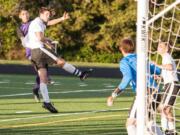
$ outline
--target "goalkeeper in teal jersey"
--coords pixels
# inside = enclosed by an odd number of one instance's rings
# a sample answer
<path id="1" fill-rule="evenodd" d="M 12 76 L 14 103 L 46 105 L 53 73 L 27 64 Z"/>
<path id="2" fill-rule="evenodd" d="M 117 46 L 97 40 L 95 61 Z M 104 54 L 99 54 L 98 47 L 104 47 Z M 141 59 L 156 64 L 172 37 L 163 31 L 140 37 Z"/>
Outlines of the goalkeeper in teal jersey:
<path id="1" fill-rule="evenodd" d="M 123 39 L 120 44 L 119 47 L 120 52 L 122 53 L 124 57 L 121 59 L 120 64 L 120 70 L 122 73 L 123 77 L 121 82 L 117 88 L 113 91 L 111 96 L 107 98 L 107 105 L 110 106 L 112 105 L 115 98 L 126 89 L 127 86 L 130 85 L 132 89 L 132 91 L 136 92 L 136 76 L 137 70 L 136 72 L 137 62 L 137 56 L 134 52 L 135 50 L 135 46 L 132 40 L 127 38 L 125 39 Z M 136 97 L 129 112 L 129 116 L 126 123 L 128 135 L 134 135 L 136 132 L 136 107 L 137 109 Z M 157 89 L 157 84 L 154 79 L 153 74 L 160 74 L 160 69 L 149 63 L 148 65 L 149 69 L 148 70 L 149 74 L 147 78 L 148 86 L 148 88 L 153 89 Z"/>

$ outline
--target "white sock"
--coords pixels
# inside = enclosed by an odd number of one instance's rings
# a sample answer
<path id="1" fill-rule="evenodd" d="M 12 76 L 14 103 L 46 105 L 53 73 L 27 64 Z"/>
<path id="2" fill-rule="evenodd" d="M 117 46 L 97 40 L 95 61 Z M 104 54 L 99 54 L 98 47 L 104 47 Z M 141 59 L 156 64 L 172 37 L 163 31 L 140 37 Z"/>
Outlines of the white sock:
<path id="1" fill-rule="evenodd" d="M 169 130 L 175 130 L 174 122 L 168 122 Z"/>
<path id="2" fill-rule="evenodd" d="M 136 135 L 136 126 L 134 125 L 130 125 L 126 127 L 128 128 L 127 129 L 128 135 Z"/>
<path id="3" fill-rule="evenodd" d="M 80 72 L 77 68 L 70 64 L 66 62 L 62 68 L 66 71 L 77 76 L 80 76 L 81 74 L 81 70 Z"/>
<path id="4" fill-rule="evenodd" d="M 161 114 L 161 124 L 163 131 L 167 130 L 168 128 L 168 121 L 165 115 L 166 114 Z"/>
<path id="5" fill-rule="evenodd" d="M 50 101 L 48 93 L 47 84 L 43 83 L 40 83 L 40 89 L 44 102 L 49 103 Z"/>

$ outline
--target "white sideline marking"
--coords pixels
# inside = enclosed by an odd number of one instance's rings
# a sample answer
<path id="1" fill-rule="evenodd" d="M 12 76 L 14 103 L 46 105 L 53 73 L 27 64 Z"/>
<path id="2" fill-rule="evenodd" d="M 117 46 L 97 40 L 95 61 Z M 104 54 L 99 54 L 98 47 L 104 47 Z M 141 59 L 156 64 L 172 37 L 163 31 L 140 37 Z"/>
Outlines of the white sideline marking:
<path id="1" fill-rule="evenodd" d="M 52 85 L 63 85 L 60 83 L 56 82 Z"/>
<path id="2" fill-rule="evenodd" d="M 32 89 L 32 87 L 26 87 L 28 88 L 24 87 L 25 88 L 20 87 L 16 87 L 16 89 L 17 89 L 23 90 Z M 0 88 L 5 89 L 12 89 L 14 87 L 0 87 Z"/>
<path id="3" fill-rule="evenodd" d="M 36 83 L 32 82 L 27 82 L 24 84 L 28 85 L 32 85 Z"/>
<path id="4" fill-rule="evenodd" d="M 115 88 L 115 86 L 113 85 L 108 85 L 104 87 L 108 88 Z"/>
<path id="5" fill-rule="evenodd" d="M 85 87 L 89 85 L 83 84 L 78 85 L 81 87 Z"/>
<path id="6" fill-rule="evenodd" d="M 4 95 L 0 95 L 0 99 L 2 97 L 10 97 L 21 96 L 32 95 L 32 93 L 22 93 L 18 94 L 14 94 Z"/>
<path id="7" fill-rule="evenodd" d="M 33 111 L 18 111 L 15 113 L 19 114 L 30 113 Z"/>
<path id="8" fill-rule="evenodd" d="M 4 83 L 10 83 L 10 80 L 1 80 L 0 82 L 1 84 Z"/>
<path id="9" fill-rule="evenodd" d="M 111 91 L 114 89 L 99 89 L 93 90 L 95 89 L 91 90 L 78 90 L 70 91 L 56 92 L 48 92 L 51 94 L 62 94 L 73 93 L 88 92 L 98 92 L 107 91 Z M 13 94 L 5 95 L 0 95 L 0 98 L 5 97 L 10 97 L 23 96 L 32 95 L 32 93 L 21 93 L 17 94 Z M 128 93 L 135 93 L 133 92 L 125 92 Z M 126 88 L 129 89 L 131 88 Z M 56 88 L 55 90 L 57 90 Z"/>
<path id="10" fill-rule="evenodd" d="M 105 112 L 116 111 L 120 111 L 129 110 L 129 108 L 123 108 L 121 109 L 115 109 L 103 110 L 99 110 L 89 111 L 77 113 L 68 113 L 54 114 L 50 115 L 52 114 L 46 115 L 36 116 L 30 117 L 18 118 L 8 119 L 0 120 L 0 122 L 5 122 L 16 121 L 25 120 L 29 120 L 41 118 L 47 118 L 54 117 L 69 116 L 73 115 L 86 114 L 96 113 Z"/>
<path id="11" fill-rule="evenodd" d="M 0 81 L 0 84 L 9 83 L 9 82 Z"/>
<path id="12" fill-rule="evenodd" d="M 103 86 L 107 88 L 115 88 L 117 86 L 107 83 L 108 84 L 104 83 L 103 83 Z"/>
<path id="13" fill-rule="evenodd" d="M 50 92 L 48 93 L 52 94 L 65 93 L 63 94 L 67 93 L 74 93 L 87 92 L 91 92 L 104 91 L 109 91 L 113 89 L 99 89 L 93 90 L 95 89 L 91 90 L 78 90 L 70 91 L 56 92 Z M 18 94 L 14 94 L 4 95 L 0 95 L 0 98 L 4 97 L 8 97 L 21 96 L 32 95 L 32 93 L 22 93 Z"/>
<path id="14" fill-rule="evenodd" d="M 79 83 L 78 85 L 81 87 L 85 87 L 89 85 L 85 83 Z"/>

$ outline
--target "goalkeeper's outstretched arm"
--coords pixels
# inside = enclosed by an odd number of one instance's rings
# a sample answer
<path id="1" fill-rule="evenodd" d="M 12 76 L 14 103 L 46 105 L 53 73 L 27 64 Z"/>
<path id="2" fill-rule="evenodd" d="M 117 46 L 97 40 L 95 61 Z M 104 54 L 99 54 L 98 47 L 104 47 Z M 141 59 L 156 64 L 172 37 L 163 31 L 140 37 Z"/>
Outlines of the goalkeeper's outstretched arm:
<path id="1" fill-rule="evenodd" d="M 130 69 L 129 65 L 125 62 L 121 61 L 120 66 L 120 71 L 122 72 L 123 76 L 122 80 L 118 87 L 116 88 L 115 89 L 112 93 L 111 96 L 109 96 L 107 100 L 107 104 L 108 106 L 112 106 L 113 104 L 114 99 L 124 91 L 132 79 L 131 69 Z"/>

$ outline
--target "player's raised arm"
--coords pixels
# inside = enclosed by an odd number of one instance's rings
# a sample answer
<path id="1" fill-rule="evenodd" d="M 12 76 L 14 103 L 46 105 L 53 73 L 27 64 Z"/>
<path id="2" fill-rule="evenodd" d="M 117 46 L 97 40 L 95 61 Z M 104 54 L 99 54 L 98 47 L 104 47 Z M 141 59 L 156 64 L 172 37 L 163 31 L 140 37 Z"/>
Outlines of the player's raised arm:
<path id="1" fill-rule="evenodd" d="M 49 20 L 47 23 L 48 26 L 57 24 L 68 19 L 69 19 L 69 14 L 66 12 L 64 12 L 63 16 L 59 18 L 55 19 Z"/>
<path id="2" fill-rule="evenodd" d="M 173 66 L 170 62 L 170 64 L 164 64 L 162 65 L 154 63 L 158 68 L 166 70 L 173 70 Z"/>

